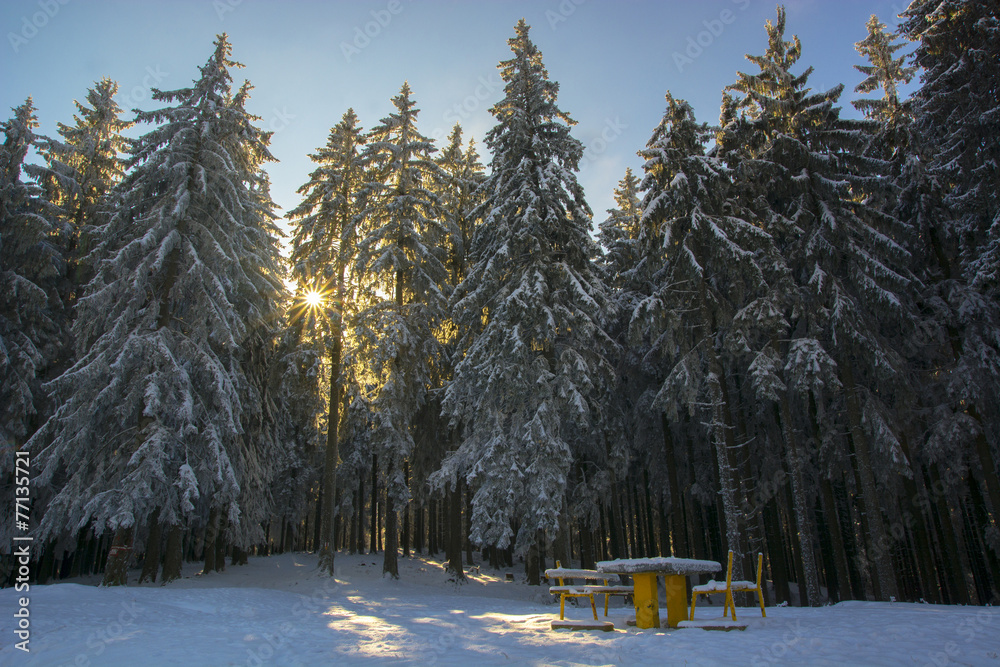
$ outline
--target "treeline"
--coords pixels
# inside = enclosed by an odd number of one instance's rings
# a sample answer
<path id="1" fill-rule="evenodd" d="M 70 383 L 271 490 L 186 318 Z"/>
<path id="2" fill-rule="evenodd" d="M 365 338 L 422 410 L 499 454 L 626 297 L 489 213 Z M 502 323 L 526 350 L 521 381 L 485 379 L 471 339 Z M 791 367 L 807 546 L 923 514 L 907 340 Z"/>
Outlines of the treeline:
<path id="1" fill-rule="evenodd" d="M 512 56 L 499 64 L 506 96 L 492 108 L 489 173 L 458 125 L 441 151 L 419 132 L 412 90 L 404 83 L 390 115 L 365 132 L 350 109 L 312 156 L 315 168 L 288 217 L 293 230 L 290 260 L 281 257 L 266 173 L 269 137 L 243 108 L 251 87 L 232 88 L 230 46 L 224 35 L 192 88 L 154 93 L 164 107 L 135 118 L 153 129 L 128 141 L 112 81 L 99 82 L 59 141 L 37 135 L 30 99 L 6 124 L 0 189 L 0 325 L 4 486 L 11 488 L 14 449 L 31 451 L 37 581 L 104 570 L 106 584 L 126 582 L 128 567 L 142 564 L 141 579 L 176 579 L 185 560 L 203 560 L 206 572 L 273 550 L 313 550 L 332 574 L 337 551 L 383 553 L 383 571 L 398 577 L 397 553 L 444 553 L 455 578 L 480 559 L 508 569 L 520 558 L 531 583 L 556 559 L 588 566 L 603 558 L 672 555 L 720 560 L 735 550 L 734 578 L 752 578 L 759 550 L 778 602 L 867 599 L 987 604 L 1000 594 L 997 261 L 1000 229 L 997 83 L 1000 21 L 989 2 L 916 0 L 894 34 L 873 17 L 857 50 L 864 59 L 859 121 L 841 117 L 842 88 L 812 91 L 798 38 L 786 39 L 784 9 L 767 26 L 767 49 L 725 90 L 718 125 L 699 123 L 688 104 L 666 93 L 666 113 L 642 151 L 643 175 L 626 172 L 595 243 L 591 212 L 575 174 L 583 153 L 523 20 L 510 41 Z M 921 88 L 907 100 L 898 91 L 920 71 Z M 33 146 L 45 164 L 24 163 Z"/>

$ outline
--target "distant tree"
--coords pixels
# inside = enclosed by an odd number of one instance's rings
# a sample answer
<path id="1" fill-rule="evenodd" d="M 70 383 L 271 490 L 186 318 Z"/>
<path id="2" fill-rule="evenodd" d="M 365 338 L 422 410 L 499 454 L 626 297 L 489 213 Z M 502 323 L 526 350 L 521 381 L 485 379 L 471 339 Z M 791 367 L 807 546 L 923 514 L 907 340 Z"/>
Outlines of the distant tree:
<path id="1" fill-rule="evenodd" d="M 511 543 L 517 524 L 516 551 L 526 554 L 537 542 L 541 532 L 553 537 L 569 519 L 564 510 L 569 476 L 575 458 L 588 449 L 603 450 L 603 443 L 592 434 L 600 427 L 602 410 L 596 400 L 600 388 L 610 380 L 611 369 L 603 354 L 607 341 L 602 321 L 609 296 L 592 262 L 598 250 L 590 235 L 591 213 L 574 173 L 582 155 L 582 144 L 570 136 L 571 118 L 555 105 L 559 85 L 549 80 L 540 53 L 529 37 L 529 26 L 521 19 L 510 42 L 514 57 L 499 63 L 506 96 L 490 110 L 499 122 L 486 136 L 493 153 L 491 173 L 484 185 L 483 221 L 476 230 L 471 247 L 471 268 L 449 304 L 459 332 L 459 348 L 464 355 L 445 394 L 444 412 L 463 429 L 460 447 L 446 458 L 435 480 L 441 486 L 462 478 L 477 489 L 473 498 L 472 539 L 478 544 L 506 547 Z M 528 575 L 537 584 L 538 568 L 529 566 Z"/>
<path id="2" fill-rule="evenodd" d="M 120 186 L 115 210 L 94 251 L 96 273 L 78 307 L 74 328 L 78 358 L 72 367 L 51 383 L 59 408 L 28 444 L 35 454 L 39 485 L 59 482 L 58 491 L 41 519 L 38 532 L 42 538 L 92 525 L 98 534 L 109 528 L 115 535 L 105 575 L 107 585 L 124 583 L 136 525 L 155 514 L 168 536 L 163 581 L 179 576 L 181 527 L 187 522 L 206 521 L 213 552 L 219 527 L 239 547 L 261 539 L 261 505 L 248 506 L 241 490 L 263 488 L 273 452 L 260 450 L 273 438 L 254 441 L 266 400 L 253 377 L 259 365 L 247 356 L 265 352 L 284 291 L 274 215 L 262 164 L 270 159 L 268 134 L 257 129 L 245 107 L 251 86 L 231 89 L 229 40 L 222 34 L 194 86 L 174 91 L 154 91 L 152 99 L 174 105 L 137 114 L 136 122 L 155 126 L 133 144 L 128 164 L 132 171 Z"/>
<path id="3" fill-rule="evenodd" d="M 603 262 L 609 272 L 607 279 L 611 287 L 625 290 L 638 287 L 642 281 L 635 276 L 643 259 L 640 245 L 643 237 L 641 222 L 642 212 L 639 196 L 639 180 L 633 173 L 631 168 L 627 168 L 625 175 L 614 192 L 616 207 L 608 210 L 609 217 L 600 224 L 598 239 L 605 253 Z"/>

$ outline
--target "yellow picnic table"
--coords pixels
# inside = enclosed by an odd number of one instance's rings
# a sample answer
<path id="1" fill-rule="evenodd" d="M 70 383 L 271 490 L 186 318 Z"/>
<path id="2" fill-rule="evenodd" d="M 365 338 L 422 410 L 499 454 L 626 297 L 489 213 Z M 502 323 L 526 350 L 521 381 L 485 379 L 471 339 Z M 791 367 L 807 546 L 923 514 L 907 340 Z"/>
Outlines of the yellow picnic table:
<path id="1" fill-rule="evenodd" d="M 622 574 L 630 576 L 634 583 L 634 602 L 636 613 L 636 624 L 638 628 L 661 628 L 660 621 L 657 585 L 657 576 L 663 576 L 665 581 L 667 616 L 668 627 L 676 628 L 681 621 L 687 620 L 687 595 L 685 578 L 690 575 L 721 571 L 722 565 L 715 561 L 667 557 L 654 558 L 622 559 L 607 561 L 600 561 L 595 565 L 598 572 L 612 574 Z"/>

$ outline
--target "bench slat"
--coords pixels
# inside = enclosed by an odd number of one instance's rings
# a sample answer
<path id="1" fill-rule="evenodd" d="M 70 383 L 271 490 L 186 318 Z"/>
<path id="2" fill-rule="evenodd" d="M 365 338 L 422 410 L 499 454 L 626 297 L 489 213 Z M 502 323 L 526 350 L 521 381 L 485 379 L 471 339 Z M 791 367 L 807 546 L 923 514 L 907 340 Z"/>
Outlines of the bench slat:
<path id="1" fill-rule="evenodd" d="M 601 573 L 595 570 L 560 568 L 553 568 L 545 570 L 545 577 L 550 578 L 595 579 L 599 580 L 608 579 L 613 579 L 617 580 L 617 575 Z"/>
<path id="2" fill-rule="evenodd" d="M 598 592 L 591 589 L 595 587 L 585 586 L 550 586 L 549 589 L 550 594 L 559 594 L 587 596 Z"/>
<path id="3" fill-rule="evenodd" d="M 587 586 L 587 588 L 592 589 L 594 593 L 619 594 L 631 594 L 635 591 L 632 586 L 612 586 Z"/>

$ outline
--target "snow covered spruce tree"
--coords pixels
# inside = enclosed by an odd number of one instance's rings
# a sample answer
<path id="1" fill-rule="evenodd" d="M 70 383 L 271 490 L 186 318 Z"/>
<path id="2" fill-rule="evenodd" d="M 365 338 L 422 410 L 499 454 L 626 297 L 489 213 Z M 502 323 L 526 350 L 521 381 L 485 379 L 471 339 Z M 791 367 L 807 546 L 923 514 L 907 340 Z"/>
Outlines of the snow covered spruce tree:
<path id="1" fill-rule="evenodd" d="M 262 452 L 247 424 L 266 418 L 250 357 L 269 344 L 283 290 L 275 227 L 263 163 L 269 160 L 268 135 L 256 128 L 244 107 L 251 86 L 231 89 L 231 46 L 223 34 L 192 88 L 153 92 L 153 100 L 174 104 L 151 112 L 137 112 L 137 122 L 156 126 L 133 143 L 128 163 L 131 171 L 119 188 L 114 212 L 94 252 L 96 273 L 78 307 L 74 328 L 79 359 L 51 385 L 60 407 L 27 445 L 36 453 L 37 485 L 55 484 L 58 490 L 39 525 L 39 537 L 48 538 L 90 527 L 97 533 L 115 531 L 104 580 L 108 584 L 122 584 L 138 527 L 153 515 L 167 536 L 163 581 L 179 577 L 183 527 L 225 522 L 225 534 L 240 547 L 261 539 L 260 524 L 270 509 L 248 501 L 240 490 L 261 487 L 272 452 Z"/>
<path id="2" fill-rule="evenodd" d="M 86 104 L 75 101 L 79 115 L 74 116 L 75 125 L 57 124 L 62 141 L 45 140 L 40 151 L 47 161 L 47 168 L 35 167 L 50 193 L 49 198 L 58 208 L 70 235 L 65 244 L 68 268 L 66 301 L 72 304 L 92 276 L 93 267 L 87 267 L 83 263 L 91 248 L 96 227 L 107 222 L 108 196 L 125 175 L 124 155 L 128 141 L 121 133 L 133 124 L 121 118 L 122 110 L 114 99 L 119 84 L 105 77 L 87 91 Z"/>
<path id="3" fill-rule="evenodd" d="M 996 183 L 1000 182 L 1000 150 L 995 139 L 1000 126 L 996 91 L 1000 73 L 995 57 L 1000 39 L 1000 19 L 995 3 L 949 1 L 932 3 L 918 0 L 905 11 L 901 32 L 917 43 L 913 62 L 923 68 L 920 87 L 911 101 L 914 119 L 908 160 L 898 182 L 901 190 L 897 214 L 911 223 L 919 235 L 913 244 L 914 266 L 920 280 L 920 302 L 925 314 L 926 343 L 915 357 L 928 380 L 923 402 L 931 411 L 924 453 L 931 464 L 931 476 L 954 465 L 969 465 L 969 488 L 948 497 L 952 509 L 967 502 L 966 493 L 974 498 L 985 541 L 994 550 L 989 559 L 992 578 L 1000 577 L 1000 484 L 997 428 L 1000 421 L 1000 403 L 996 389 L 1000 382 L 1000 310 L 997 303 L 1000 248 L 1000 195 Z M 955 581 L 950 588 L 956 602 L 976 601 L 979 592 L 965 581 Z M 963 541 L 959 534 L 945 546 Z"/>
<path id="4" fill-rule="evenodd" d="M 439 199 L 432 187 L 441 177 L 440 169 L 432 158 L 433 141 L 419 133 L 416 124 L 418 112 L 406 82 L 392 102 L 396 109 L 369 132 L 364 152 L 365 180 L 359 191 L 361 207 L 357 217 L 358 246 L 355 267 L 366 295 L 361 298 L 372 305 L 358 312 L 354 327 L 356 361 L 364 363 L 373 390 L 366 393 L 374 423 L 369 441 L 384 478 L 386 491 L 384 573 L 398 579 L 398 513 L 411 499 L 403 468 L 414 448 L 413 423 L 431 388 L 439 385 L 437 365 L 443 351 L 436 332 L 443 322 L 446 299 L 445 228 L 440 218 Z"/>
<path id="5" fill-rule="evenodd" d="M 903 499 L 911 501 L 925 496 L 927 473 L 939 464 L 930 453 L 937 448 L 925 446 L 928 431 L 948 432 L 943 424 L 959 421 L 948 417 L 958 415 L 946 406 L 950 392 L 941 387 L 952 374 L 939 372 L 940 367 L 948 365 L 950 353 L 943 330 L 942 307 L 965 289 L 951 281 L 943 290 L 932 248 L 936 232 L 925 224 L 927 216 L 911 214 L 914 201 L 937 202 L 928 208 L 940 207 L 940 193 L 927 176 L 926 168 L 913 152 L 913 100 L 901 98 L 900 87 L 912 79 L 917 68 L 906 65 L 907 57 L 894 55 L 907 45 L 886 32 L 886 27 L 873 15 L 867 23 L 868 37 L 854 46 L 869 63 L 855 68 L 867 76 L 854 90 L 861 93 L 881 92 L 881 98 L 861 98 L 851 103 L 878 125 L 869 143 L 868 154 L 886 161 L 888 178 L 869 179 L 866 203 L 906 221 L 913 232 L 899 239 L 911 253 L 911 266 L 918 279 L 912 283 L 916 307 L 916 335 L 907 336 L 898 347 L 908 362 L 909 379 L 899 384 L 908 390 L 900 393 L 894 407 L 897 412 L 907 414 L 899 441 L 913 474 L 899 476 Z M 905 539 L 913 544 L 911 555 L 920 574 L 918 585 L 919 596 L 934 602 L 943 602 L 945 588 L 957 593 L 965 584 L 953 585 L 956 575 L 950 568 L 940 568 L 934 555 L 934 522 L 929 503 L 921 508 L 911 507 Z M 943 557 L 946 562 L 959 562 L 959 555 L 952 552 Z M 956 444 L 964 439 L 954 432 L 944 438 Z M 942 539 L 939 546 L 947 549 L 954 540 Z M 931 418 L 938 426 L 929 426 L 928 415 L 938 412 Z M 937 586 L 937 580 L 949 582 L 945 587 Z M 839 587 L 849 590 L 850 584 L 846 582 Z M 969 601 L 957 595 L 956 600 Z"/>
<path id="6" fill-rule="evenodd" d="M 607 460 L 602 466 L 586 460 L 579 467 L 580 474 L 571 508 L 581 527 L 581 549 L 587 552 L 582 560 L 591 567 L 596 557 L 587 529 L 601 529 L 601 511 L 614 513 L 618 503 L 627 504 L 630 490 L 657 489 L 650 500 L 660 508 L 660 554 L 689 553 L 678 529 L 682 514 L 677 477 L 677 462 L 666 415 L 653 402 L 665 376 L 659 350 L 649 355 L 657 341 L 645 340 L 641 334 L 630 335 L 630 325 L 637 307 L 657 289 L 655 283 L 662 275 L 665 257 L 661 230 L 643 219 L 639 179 L 629 168 L 614 191 L 615 207 L 608 210 L 608 217 L 600 226 L 599 240 L 605 249 L 601 264 L 607 283 L 613 289 L 606 329 L 617 345 L 608 357 L 615 367 L 616 379 L 603 401 L 605 411 L 604 430 L 609 446 Z M 653 531 L 648 531 L 651 543 L 645 555 L 656 555 Z"/>
<path id="7" fill-rule="evenodd" d="M 356 253 L 357 196 L 365 172 L 361 155 L 364 139 L 354 109 L 349 109 L 330 133 L 327 144 L 310 157 L 317 165 L 308 182 L 297 191 L 304 196 L 302 203 L 287 214 L 295 229 L 292 241 L 292 272 L 301 292 L 292 313 L 292 318 L 306 321 L 293 323 L 299 330 L 304 325 L 319 327 L 312 337 L 322 343 L 330 363 L 329 405 L 320 512 L 320 568 L 332 576 L 334 569 L 333 525 L 339 456 L 339 432 L 343 374 L 344 320 L 355 301 L 347 296 Z"/>
<path id="8" fill-rule="evenodd" d="M 32 420 L 42 406 L 45 394 L 39 386 L 41 372 L 53 356 L 59 333 L 57 325 L 63 308 L 55 287 L 64 262 L 59 247 L 53 242 L 61 231 L 53 217 L 53 211 L 37 184 L 23 181 L 25 158 L 37 139 L 33 131 L 38 125 L 31 98 L 15 108 L 13 117 L 0 124 L 4 139 L 0 151 L 0 472 L 12 470 L 13 452 L 21 446 L 34 429 Z"/>
<path id="9" fill-rule="evenodd" d="M 886 25 L 880 22 L 876 16 L 872 15 L 866 25 L 869 33 L 865 39 L 855 44 L 856 51 L 868 60 L 868 64 L 854 67 L 867 77 L 855 87 L 855 92 L 865 94 L 881 89 L 882 95 L 881 99 L 862 98 L 852 102 L 853 106 L 864 113 L 865 117 L 879 123 L 878 132 L 874 135 L 870 148 L 880 157 L 896 167 L 892 174 L 897 177 L 907 146 L 908 124 L 911 118 L 910 103 L 900 97 L 899 88 L 912 80 L 917 68 L 905 64 L 906 55 L 894 55 L 907 45 L 903 42 L 894 42 L 892 34 L 886 32 Z"/>
<path id="10" fill-rule="evenodd" d="M 641 225 L 662 243 L 646 246 L 643 261 L 652 267 L 663 267 L 650 275 L 650 293 L 636 304 L 631 319 L 632 338 L 648 343 L 650 360 L 665 359 L 666 372 L 652 408 L 666 412 L 676 422 L 680 409 L 694 415 L 706 405 L 711 410 L 706 419 L 715 451 L 728 547 L 735 552 L 734 578 L 741 569 L 749 525 L 741 510 L 741 477 L 747 476 L 736 458 L 735 413 L 740 409 L 729 382 L 731 360 L 726 360 L 723 344 L 734 327 L 733 316 L 766 288 L 766 278 L 757 261 L 768 257 L 772 239 L 758 227 L 744 220 L 734 199 L 730 170 L 719 157 L 705 155 L 705 146 L 711 135 L 709 129 L 696 123 L 690 105 L 667 94 L 666 113 L 640 156 L 645 158 Z"/>
<path id="11" fill-rule="evenodd" d="M 614 191 L 615 208 L 608 210 L 609 217 L 599 225 L 598 239 L 604 250 L 603 264 L 611 272 L 606 279 L 610 288 L 632 292 L 644 282 L 636 275 L 642 260 L 641 244 L 642 231 L 641 222 L 642 212 L 638 194 L 640 181 L 628 167 L 624 176 Z"/>
<path id="12" fill-rule="evenodd" d="M 463 151 L 461 126 L 456 124 L 437 161 L 441 171 L 441 180 L 434 186 L 441 202 L 440 210 L 447 235 L 449 289 L 455 289 L 469 272 L 469 248 L 477 226 L 482 221 L 476 214 L 482 199 L 483 168 L 472 138 Z M 414 484 L 422 487 L 428 476 L 437 470 L 443 457 L 458 444 L 457 431 L 448 427 L 441 415 L 441 395 L 438 391 L 427 407 L 429 427 L 424 429 L 437 446 L 426 446 L 421 460 L 431 465 L 415 471 Z M 463 580 L 462 551 L 465 533 L 462 523 L 463 480 L 456 478 L 454 486 L 444 489 L 447 524 L 445 551 L 450 574 L 457 580 Z M 460 358 L 455 328 L 452 322 L 445 327 L 445 352 L 441 366 L 441 381 L 448 383 Z M 432 426 L 436 421 L 440 426 L 436 429 Z"/>
<path id="13" fill-rule="evenodd" d="M 607 342 L 601 321 L 607 302 L 605 287 L 591 264 L 598 250 L 590 237 L 591 213 L 574 173 L 582 154 L 582 144 L 570 136 L 571 118 L 556 106 L 558 84 L 549 80 L 538 49 L 529 38 L 529 27 L 522 18 L 509 42 L 514 57 L 499 63 L 506 96 L 490 110 L 499 122 L 486 136 L 493 153 L 492 172 L 484 184 L 483 220 L 472 240 L 470 272 L 454 294 L 451 305 L 463 356 L 446 391 L 444 411 L 462 430 L 460 447 L 447 457 L 435 479 L 442 486 L 463 477 L 474 489 L 471 537 L 475 543 L 505 547 L 515 538 L 513 526 L 519 526 L 514 549 L 523 555 L 545 535 L 551 537 L 570 520 L 564 508 L 573 460 L 589 449 L 603 450 L 605 444 L 592 434 L 600 427 L 601 410 L 594 399 L 612 372 L 601 352 Z M 538 584 L 537 559 L 528 565 L 529 580 Z"/>
<path id="14" fill-rule="evenodd" d="M 785 11 L 779 6 L 776 23 L 767 22 L 769 46 L 765 55 L 747 57 L 761 72 L 744 74 L 729 89 L 739 94 L 739 116 L 728 123 L 722 145 L 740 164 L 741 197 L 781 251 L 792 286 L 779 282 L 756 337 L 747 335 L 747 346 L 758 354 L 751 371 L 755 386 L 778 399 L 786 452 L 804 468 L 814 469 L 804 445 L 824 440 L 814 420 L 803 425 L 809 439 L 798 440 L 797 416 L 809 415 L 810 398 L 824 409 L 843 411 L 851 441 L 837 441 L 838 462 L 845 474 L 852 469 L 864 508 L 862 537 L 867 539 L 866 558 L 858 559 L 861 567 L 873 562 L 877 573 L 869 579 L 878 600 L 898 595 L 885 514 L 895 515 L 890 495 L 877 492 L 878 484 L 892 485 L 906 469 L 888 406 L 905 371 L 896 344 L 912 323 L 908 297 L 908 255 L 897 240 L 908 233 L 894 218 L 872 209 L 863 198 L 868 182 L 884 173 L 884 162 L 863 156 L 874 123 L 841 119 L 836 104 L 843 86 L 815 94 L 806 85 L 812 68 L 796 76 L 790 72 L 801 56 L 800 40 L 784 41 Z M 815 572 L 805 573 L 811 604 L 818 604 Z M 798 499 L 796 512 L 807 512 L 809 498 Z M 852 465 L 848 445 L 852 446 L 857 465 Z"/>

